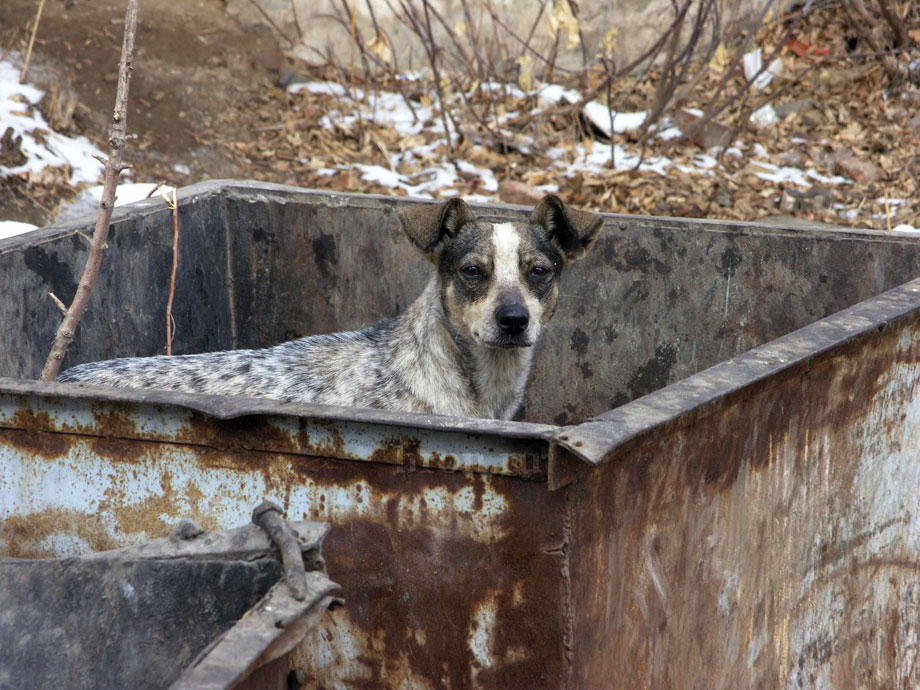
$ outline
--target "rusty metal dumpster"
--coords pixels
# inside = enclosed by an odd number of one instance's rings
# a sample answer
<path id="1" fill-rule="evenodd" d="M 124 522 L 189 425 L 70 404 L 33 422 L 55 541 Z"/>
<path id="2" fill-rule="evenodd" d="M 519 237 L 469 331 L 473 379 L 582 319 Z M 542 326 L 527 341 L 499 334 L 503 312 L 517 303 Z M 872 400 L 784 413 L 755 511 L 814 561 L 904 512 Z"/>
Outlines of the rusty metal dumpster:
<path id="1" fill-rule="evenodd" d="M 256 525 L 219 532 L 206 532 L 186 519 L 167 537 L 124 548 L 65 559 L 0 559 L 0 687 L 5 688 L 133 688 L 137 690 L 287 690 L 291 687 L 287 653 L 337 600 L 332 593 L 339 587 L 327 578 L 322 566 L 321 545 L 330 525 L 303 521 L 287 526 L 294 549 L 282 568 L 278 546 Z M 295 593 L 288 588 L 288 568 L 303 585 Z M 279 507 L 264 503 L 269 510 Z"/>
<path id="2" fill-rule="evenodd" d="M 290 518 L 332 522 L 326 558 L 350 605 L 330 617 L 294 656 L 312 688 L 684 688 L 902 686 L 918 683 L 920 515 L 920 367 L 920 244 L 913 238 L 876 232 L 834 231 L 610 215 L 592 255 L 563 278 L 559 308 L 538 348 L 522 421 L 500 422 L 34 382 L 58 321 L 48 290 L 67 300 L 87 248 L 73 226 L 51 227 L 0 243 L 0 419 L 0 553 L 17 557 L 64 556 L 126 545 L 162 532 L 182 514 L 211 529 L 237 525 L 264 494 L 282 502 Z M 401 310 L 421 290 L 427 270 L 401 238 L 393 211 L 408 200 L 322 193 L 257 183 L 213 182 L 187 188 L 180 194 L 180 261 L 175 308 L 178 352 L 264 346 L 309 333 L 358 327 Z M 162 202 L 149 201 L 116 213 L 103 275 L 67 363 L 160 352 L 171 262 L 172 218 Z M 476 211 L 501 221 L 523 217 L 526 209 L 493 205 Z"/>

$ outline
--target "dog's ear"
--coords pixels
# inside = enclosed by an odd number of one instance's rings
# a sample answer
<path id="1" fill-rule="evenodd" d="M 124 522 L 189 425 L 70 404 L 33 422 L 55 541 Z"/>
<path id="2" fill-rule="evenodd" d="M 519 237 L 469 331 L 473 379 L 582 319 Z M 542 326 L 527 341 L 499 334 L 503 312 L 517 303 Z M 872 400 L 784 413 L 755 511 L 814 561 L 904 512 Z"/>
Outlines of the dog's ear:
<path id="1" fill-rule="evenodd" d="M 419 206 L 399 213 L 399 219 L 406 234 L 414 246 L 431 261 L 436 261 L 440 246 L 445 239 L 455 236 L 466 223 L 474 222 L 472 211 L 462 199 L 454 198 L 441 205 L 431 205 Z"/>
<path id="2" fill-rule="evenodd" d="M 603 221 L 600 215 L 584 211 L 566 208 L 565 204 L 556 195 L 548 195 L 537 205 L 531 215 L 530 222 L 543 227 L 547 234 L 563 251 L 568 262 L 574 261 L 584 256 L 596 240 Z"/>

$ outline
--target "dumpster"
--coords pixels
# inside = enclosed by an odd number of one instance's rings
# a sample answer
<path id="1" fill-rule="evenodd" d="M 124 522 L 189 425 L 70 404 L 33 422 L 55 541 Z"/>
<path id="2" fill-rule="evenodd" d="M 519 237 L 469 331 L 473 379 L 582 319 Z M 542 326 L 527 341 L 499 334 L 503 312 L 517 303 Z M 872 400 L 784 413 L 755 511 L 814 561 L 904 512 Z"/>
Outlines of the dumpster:
<path id="1" fill-rule="evenodd" d="M 330 525 L 303 521 L 279 527 L 290 535 L 293 551 L 284 554 L 274 535 L 253 525 L 220 532 L 205 532 L 191 521 L 183 520 L 169 536 L 131 547 L 63 559 L 0 559 L 0 688 L 45 688 L 62 686 L 76 690 L 106 688 L 193 690 L 286 690 L 292 686 L 287 654 L 327 610 L 340 602 L 331 594 L 338 588 L 323 571 L 321 545 Z M 265 513 L 280 512 L 280 507 L 267 503 Z M 287 583 L 300 580 L 297 592 Z"/>
<path id="2" fill-rule="evenodd" d="M 349 605 L 324 619 L 291 657 L 311 688 L 592 688 L 885 687 L 917 684 L 920 595 L 915 574 L 920 553 L 920 402 L 917 394 L 920 321 L 920 243 L 895 234 L 609 215 L 592 254 L 562 277 L 559 305 L 538 347 L 521 420 L 498 421 L 35 382 L 60 317 L 46 292 L 68 301 L 86 256 L 85 221 L 0 240 L 0 525 L 0 554 L 20 558 L 66 557 L 133 544 L 164 532 L 180 515 L 217 530 L 244 522 L 252 502 L 268 495 L 283 506 L 289 518 L 332 523 L 325 558 Z M 266 346 L 302 335 L 361 327 L 405 308 L 424 286 L 427 267 L 402 238 L 394 211 L 422 201 L 310 191 L 261 183 L 215 181 L 180 191 L 175 353 Z M 150 200 L 116 210 L 101 277 L 65 366 L 112 357 L 163 353 L 173 217 L 162 201 Z M 524 219 L 529 208 L 474 205 L 476 214 L 499 221 Z"/>

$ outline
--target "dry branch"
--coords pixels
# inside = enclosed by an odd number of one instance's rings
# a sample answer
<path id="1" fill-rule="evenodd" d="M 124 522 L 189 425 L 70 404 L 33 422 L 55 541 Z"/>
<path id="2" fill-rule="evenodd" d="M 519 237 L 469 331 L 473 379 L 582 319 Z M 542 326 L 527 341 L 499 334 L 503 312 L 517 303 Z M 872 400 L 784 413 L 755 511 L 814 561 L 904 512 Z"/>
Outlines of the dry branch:
<path id="1" fill-rule="evenodd" d="M 99 271 L 106 243 L 119 175 L 127 167 L 121 163 L 126 140 L 127 106 L 130 78 L 133 67 L 133 59 L 137 20 L 138 0 L 128 0 L 115 104 L 109 140 L 109 157 L 105 165 L 103 193 L 92 239 L 90 252 L 74 298 L 59 328 L 41 375 L 41 380 L 50 381 L 55 379 L 67 350 L 74 338 L 77 326 L 85 310 Z"/>
<path id="2" fill-rule="evenodd" d="M 26 53 L 22 70 L 20 76 L 20 84 L 24 83 L 27 75 L 28 69 L 33 48 L 44 5 L 45 5 L 45 0 L 40 0 Z"/>
<path id="3" fill-rule="evenodd" d="M 175 322 L 172 313 L 172 309 L 175 292 L 175 285 L 178 261 L 178 241 L 179 231 L 177 198 L 175 189 L 173 189 L 171 201 L 167 199 L 167 203 L 173 215 L 173 220 L 174 230 L 172 251 L 173 257 L 169 295 L 167 304 L 166 319 L 166 337 L 167 355 L 172 355 L 172 346 L 175 330 Z"/>

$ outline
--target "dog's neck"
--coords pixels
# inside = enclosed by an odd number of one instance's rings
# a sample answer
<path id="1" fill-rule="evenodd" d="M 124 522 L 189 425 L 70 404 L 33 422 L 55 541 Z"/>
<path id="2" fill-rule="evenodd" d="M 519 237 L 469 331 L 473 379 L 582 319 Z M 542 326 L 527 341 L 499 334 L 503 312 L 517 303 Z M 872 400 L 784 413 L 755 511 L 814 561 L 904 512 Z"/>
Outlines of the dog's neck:
<path id="1" fill-rule="evenodd" d="M 407 357 L 403 371 L 412 372 L 405 383 L 423 403 L 457 416 L 508 419 L 516 412 L 520 404 L 532 361 L 533 347 L 507 349 L 487 348 L 460 334 L 451 326 L 442 303 L 438 282 L 435 276 L 416 300 L 398 319 L 396 357 Z"/>

